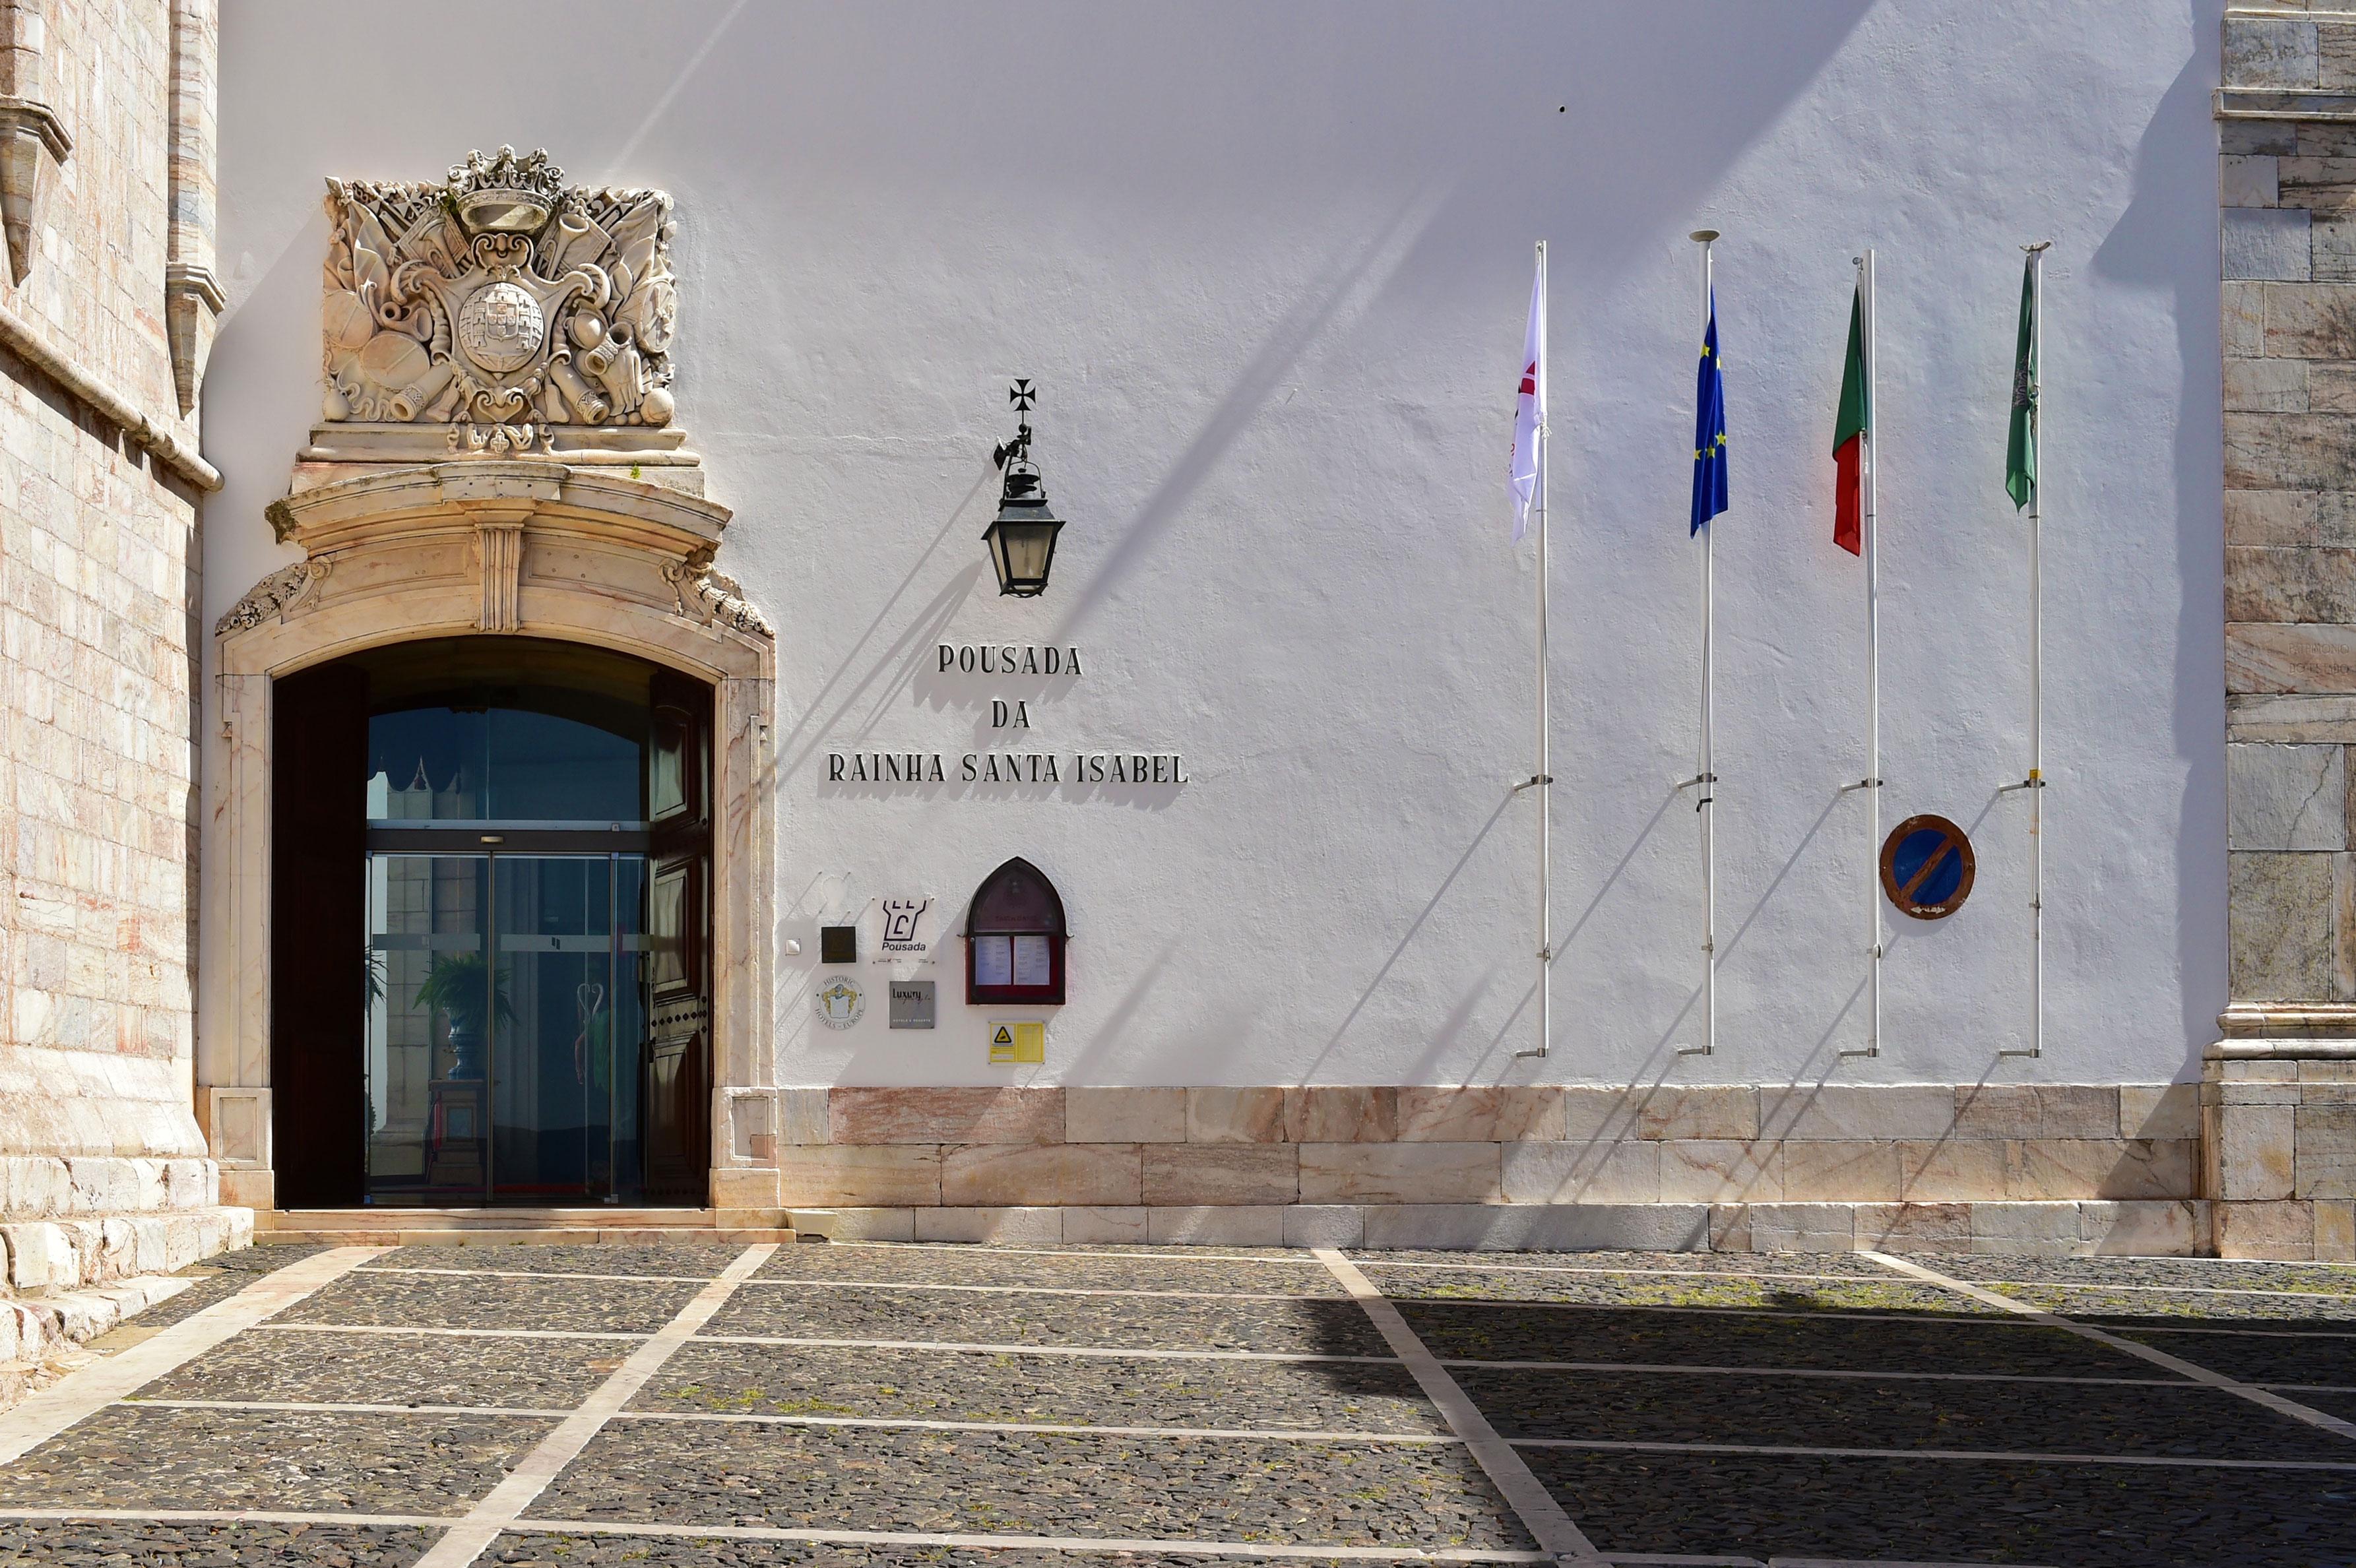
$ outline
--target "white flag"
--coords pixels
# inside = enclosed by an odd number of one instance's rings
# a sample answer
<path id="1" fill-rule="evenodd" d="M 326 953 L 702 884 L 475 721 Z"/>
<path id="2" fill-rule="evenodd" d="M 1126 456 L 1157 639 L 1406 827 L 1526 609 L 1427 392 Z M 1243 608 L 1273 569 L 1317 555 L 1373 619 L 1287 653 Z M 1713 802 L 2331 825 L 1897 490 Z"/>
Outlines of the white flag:
<path id="1" fill-rule="evenodd" d="M 1546 501 L 1540 489 L 1537 446 L 1539 428 L 1546 422 L 1546 319 L 1545 278 L 1542 264 L 1534 281 L 1524 357 L 1525 366 L 1519 379 L 1515 437 L 1510 464 L 1510 479 L 1515 507 L 1514 538 L 1517 542 L 1527 535 L 1530 512 L 1534 506 L 1542 511 Z"/>

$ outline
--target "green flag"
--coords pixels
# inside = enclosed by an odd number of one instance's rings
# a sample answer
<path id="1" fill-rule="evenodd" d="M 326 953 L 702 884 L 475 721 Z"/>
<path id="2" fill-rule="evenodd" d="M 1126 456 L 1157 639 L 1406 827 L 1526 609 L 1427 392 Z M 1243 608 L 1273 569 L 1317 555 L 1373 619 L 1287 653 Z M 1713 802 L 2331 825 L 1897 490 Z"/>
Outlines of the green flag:
<path id="1" fill-rule="evenodd" d="M 2039 396 L 2036 322 L 2036 256 L 2032 253 L 2025 263 L 2019 314 L 2015 374 L 2012 388 L 2005 486 L 2019 509 L 2027 507 L 2035 496 L 2038 471 L 2036 407 Z"/>

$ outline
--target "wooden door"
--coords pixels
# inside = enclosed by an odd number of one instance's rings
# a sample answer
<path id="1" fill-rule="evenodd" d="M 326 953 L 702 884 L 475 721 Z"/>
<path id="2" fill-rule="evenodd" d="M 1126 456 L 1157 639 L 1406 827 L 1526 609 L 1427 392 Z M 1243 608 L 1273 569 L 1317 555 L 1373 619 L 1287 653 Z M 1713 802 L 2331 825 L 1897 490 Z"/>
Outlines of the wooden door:
<path id="1" fill-rule="evenodd" d="M 361 670 L 330 666 L 280 678 L 273 683 L 272 784 L 270 1049 L 276 1201 L 280 1208 L 345 1207 L 359 1203 L 364 1181 L 367 1118 L 364 1047 L 367 999 L 365 880 L 368 678 Z"/>
<path id="2" fill-rule="evenodd" d="M 642 1104 L 647 1196 L 650 1202 L 702 1205 L 709 1201 L 712 1005 L 710 946 L 711 743 L 712 690 L 701 682 L 664 672 L 654 677 L 648 797 L 651 837 L 647 923 L 649 1034 Z"/>

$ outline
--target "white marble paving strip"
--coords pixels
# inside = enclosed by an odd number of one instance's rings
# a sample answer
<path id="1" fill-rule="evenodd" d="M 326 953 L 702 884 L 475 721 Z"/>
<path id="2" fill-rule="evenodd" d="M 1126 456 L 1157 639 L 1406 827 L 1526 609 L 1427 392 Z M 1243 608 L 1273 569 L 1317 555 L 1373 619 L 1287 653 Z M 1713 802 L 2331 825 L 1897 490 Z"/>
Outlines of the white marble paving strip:
<path id="1" fill-rule="evenodd" d="M 746 1280 L 745 1286 L 759 1288 L 830 1290 L 867 1289 L 986 1294 L 1269 1301 L 1332 1300 L 1339 1298 L 1259 1292 L 1163 1290 L 823 1278 L 772 1278 Z M 381 1267 L 359 1271 L 378 1275 L 702 1285 L 709 1282 L 709 1276 L 683 1276 L 539 1272 L 530 1270 Z"/>
<path id="2" fill-rule="evenodd" d="M 886 1280 L 766 1278 L 745 1282 L 752 1288 L 820 1290 L 862 1289 L 991 1295 L 1263 1301 L 1339 1301 L 1338 1297 L 1251 1292 L 1163 1290 L 891 1281 Z"/>
<path id="3" fill-rule="evenodd" d="M 1469 1451 L 1540 1547 L 1564 1562 L 1599 1562 L 1600 1553 L 1555 1498 L 1544 1487 L 1407 1324 L 1395 1307 L 1337 1250 L 1319 1247 L 1312 1253 L 1358 1304 L 1453 1432 L 1463 1439 Z"/>
<path id="4" fill-rule="evenodd" d="M 686 1304 L 667 1326 L 637 1348 L 576 1410 L 519 1460 L 514 1468 L 420 1558 L 414 1568 L 466 1568 L 516 1519 L 659 1370 L 666 1360 L 716 1313 L 738 1286 L 776 1251 L 776 1243 L 752 1245 Z"/>
<path id="5" fill-rule="evenodd" d="M 1421 1261 L 1387 1261 L 1361 1257 L 1352 1260 L 1363 1270 L 1426 1270 L 1450 1272 L 1553 1274 L 1580 1275 L 1593 1275 L 1632 1276 L 1660 1280 L 1733 1278 L 1777 1282 L 1871 1284 L 1870 1276 L 1842 1275 L 1622 1266 L 1593 1264 L 1543 1264 L 1511 1263 L 1464 1263 Z"/>
<path id="6" fill-rule="evenodd" d="M 1008 1343 L 836 1339 L 701 1334 L 693 1342 L 799 1349 L 900 1349 L 1016 1356 L 1120 1359 L 1232 1360 L 1301 1363 L 1389 1364 L 1392 1357 L 1312 1352 L 1094 1347 Z M 1434 1358 L 1438 1365 L 1451 1370 L 1680 1373 L 1734 1376 L 1987 1381 L 2143 1387 L 2182 1387 L 2182 1380 L 2032 1374 L 1971 1373 L 1904 1371 L 1724 1366 L 1707 1364 L 1485 1360 Z M 2313 1386 L 2309 1392 L 2356 1392 L 2356 1387 L 2344 1389 Z"/>
<path id="7" fill-rule="evenodd" d="M 1768 1560 L 1761 1568 L 1987 1568 L 1985 1563 L 1929 1561 L 1776 1556 Z M 2018 1564 L 2012 1568 L 2040 1568 L 2040 1564 Z M 1634 1563 L 1636 1559 L 1614 1559 L 1615 1562 Z"/>
<path id="8" fill-rule="evenodd" d="M 604 1535 L 643 1538 L 747 1540 L 856 1545 L 913 1545 L 953 1548 L 1044 1550 L 1080 1553 L 1223 1555 L 1270 1559 L 1335 1559 L 1451 1563 L 1547 1563 L 1555 1560 L 1545 1552 L 1508 1549 L 1376 1547 L 1173 1539 L 961 1534 L 912 1531 L 870 1531 L 732 1525 L 518 1519 L 506 1525 L 507 1531 Z M 91 1520 L 173 1523 L 233 1523 L 340 1524 L 352 1526 L 449 1528 L 455 1522 L 447 1516 L 256 1509 L 139 1509 L 78 1507 L 0 1507 L 0 1519 L 36 1520 Z M 1641 1555 L 1605 1560 L 1628 1564 L 1693 1564 L 1699 1568 L 1764 1568 L 1753 1559 Z"/>
<path id="9" fill-rule="evenodd" d="M 2161 1326 L 2139 1322 L 2122 1331 L 2138 1334 L 2180 1334 L 2225 1335 L 2233 1337 L 2308 1339 L 2356 1339 L 2356 1331 L 2273 1329 L 2254 1329 L 2222 1326 L 2222 1320 L 2214 1325 L 2192 1326 Z"/>
<path id="10" fill-rule="evenodd" d="M 365 1335 L 420 1335 L 442 1337 L 516 1339 L 586 1340 L 641 1342 L 650 1338 L 652 1332 L 549 1330 L 543 1329 L 451 1328 L 366 1324 L 284 1323 L 267 1322 L 254 1325 L 253 1331 Z"/>
<path id="11" fill-rule="evenodd" d="M 371 1266 L 356 1271 L 372 1275 L 511 1278 L 572 1281 L 705 1285 L 713 1278 L 710 1275 L 662 1275 L 574 1273 L 520 1269 L 469 1269 L 444 1267 L 394 1266 Z"/>
<path id="12" fill-rule="evenodd" d="M 1861 1248 L 1860 1254 L 1898 1272 L 1929 1282 L 2017 1315 L 2075 1334 L 2340 1437 L 2356 1442 L 2356 1424 L 2297 1403 L 2264 1388 L 2235 1380 L 2155 1349 L 1944 1275 L 1909 1260 Z"/>
<path id="13" fill-rule="evenodd" d="M 1546 1438 L 1511 1439 L 1513 1447 L 1686 1454 L 1722 1454 L 1815 1458 L 1848 1458 L 1965 1461 L 2083 1466 L 2118 1466 L 2140 1467 L 2323 1472 L 2356 1475 L 2356 1461 L 2252 1459 L 2196 1456 L 2115 1455 L 1999 1450 L 1949 1450 L 1931 1448 L 1885 1448 Z"/>
<path id="14" fill-rule="evenodd" d="M 307 1525 L 335 1524 L 369 1528 L 415 1527 L 439 1529 L 453 1523 L 450 1516 L 391 1514 L 356 1512 L 252 1509 L 114 1509 L 85 1506 L 0 1506 L 0 1520 L 50 1521 L 91 1520 L 167 1523 L 276 1523 Z"/>
<path id="15" fill-rule="evenodd" d="M 1310 1352 L 1066 1346 L 1012 1343 L 836 1339 L 701 1334 L 694 1343 L 803 1349 L 893 1349 L 1016 1356 L 1187 1360 L 1227 1360 L 1317 1364 L 1390 1364 L 1393 1357 Z M 1669 1373 L 1726 1376 L 2010 1382 L 2140 1387 L 2183 1387 L 2182 1380 L 2032 1374 L 1970 1373 L 1873 1370 L 1752 1367 L 1702 1364 L 1435 1359 L 1437 1365 L 1451 1370 Z M 2356 1388 L 2262 1384 L 2254 1386 L 2307 1388 L 2309 1392 L 2356 1392 Z"/>
<path id="16" fill-rule="evenodd" d="M 1434 1360 L 1450 1370 L 1651 1374 L 1869 1381 L 1923 1381 L 2179 1389 L 2193 1386 L 2181 1378 L 2125 1378 L 2043 1374 L 1966 1373 L 1916 1371 L 1760 1367 L 1731 1365 L 1602 1361 Z M 958 1342 L 824 1339 L 700 1335 L 691 1343 L 815 1349 L 916 1349 L 932 1352 L 1105 1359 L 1243 1360 L 1290 1363 L 1389 1364 L 1395 1358 L 1319 1353 L 1132 1349 Z M 150 1399 L 134 1395 L 127 1402 L 157 1406 L 179 1405 L 300 1410 L 423 1411 L 540 1417 L 570 1415 L 571 1410 L 371 1403 Z M 520 1331 L 443 1330 L 264 1324 L 255 1329 L 402 1334 L 459 1333 L 481 1337 L 522 1337 Z M 2251 1386 L 2286 1392 L 2356 1393 L 2356 1386 L 2259 1382 Z M 829 1418 L 662 1413 L 667 1419 L 747 1419 L 823 1422 Z M 644 1339 L 648 1337 L 541 1334 L 532 1337 Z M 1204 1435 L 1282 1435 L 1288 1434 L 1218 1431 Z M 880 1424 L 925 1424 L 894 1421 L 873 1418 Z M 1122 1429 L 1085 1426 L 1084 1431 L 1109 1432 Z M 1039 1430 L 1025 1423 L 1015 1429 Z"/>
<path id="17" fill-rule="evenodd" d="M 810 1416 L 756 1413 L 626 1411 L 613 1418 L 619 1421 L 709 1422 L 785 1426 L 813 1426 L 1122 1437 L 1390 1444 L 1447 1445 L 1463 1441 L 1456 1435 L 1443 1435 L 1292 1429 L 1237 1429 L 942 1420 L 906 1418 Z"/>
<path id="18" fill-rule="evenodd" d="M 0 1467 L 13 1462 L 62 1431 L 307 1296 L 389 1248 L 341 1247 L 313 1254 L 258 1278 L 237 1294 L 203 1309 L 100 1361 L 85 1366 L 0 1414 Z"/>
<path id="19" fill-rule="evenodd" d="M 2337 1301 L 2356 1299 L 2356 1291 L 2281 1290 L 2251 1286 L 2166 1285 L 2077 1281 L 1987 1279 L 1976 1282 L 1982 1285 L 2091 1293 L 2142 1293 L 2169 1295 L 2199 1294 L 2230 1296 L 2258 1296 L 2273 1298 Z"/>
<path id="20" fill-rule="evenodd" d="M 1009 1355 L 1262 1361 L 1315 1363 L 1388 1364 L 1395 1359 L 1387 1356 L 1335 1354 L 1312 1352 L 1103 1348 L 1004 1343 L 831 1339 L 702 1334 L 694 1339 L 697 1344 L 757 1345 L 787 1348 L 898 1349 Z"/>
<path id="21" fill-rule="evenodd" d="M 621 1410 L 609 1418 L 614 1422 L 638 1421 L 1032 1434 L 1113 1437 L 1151 1437 L 1448 1445 L 1462 1441 L 1455 1435 L 1344 1430 L 1237 1429 L 943 1420 L 910 1418 L 820 1416 L 746 1412 L 653 1411 Z M 467 1405 L 254 1400 L 135 1399 L 124 1402 L 141 1408 L 305 1413 L 490 1416 L 564 1420 L 575 1413 L 573 1410 Z"/>
<path id="22" fill-rule="evenodd" d="M 1543 1552 L 1470 1548 L 1421 1549 L 1185 1540 L 958 1534 L 519 1519 L 510 1531 L 661 1539 L 748 1540 L 850 1545 L 909 1545 L 981 1550 L 1044 1550 L 1076 1554 L 1228 1556 L 1264 1560 L 1344 1560 L 1364 1562 L 1543 1564 L 1556 1560 Z M 451 1523 L 447 1517 L 256 1509 L 118 1509 L 60 1507 L 57 1508 L 0 1508 L 0 1519 L 47 1521 L 103 1520 L 112 1522 L 336 1524 L 365 1528 L 442 1528 Z M 1776 1557 L 1767 1560 L 1740 1555 L 1611 1553 L 1596 1560 L 1624 1568 L 1985 1568 L 1982 1564 L 1908 1560 Z"/>
<path id="23" fill-rule="evenodd" d="M 1783 1319 L 1824 1319 L 1852 1323 L 1884 1322 L 1956 1324 L 2000 1328 L 2017 1327 L 2006 1319 L 1987 1315 L 1941 1314 L 1899 1311 L 1864 1311 L 1741 1307 L 1616 1301 L 1566 1302 L 1453 1296 L 1398 1298 L 1401 1304 L 1420 1309 L 1435 1307 L 1516 1310 L 1533 1312 L 1616 1312 L 1677 1313 L 1721 1317 L 1747 1317 Z"/>
<path id="24" fill-rule="evenodd" d="M 2185 1389 L 2189 1386 L 2182 1379 L 2120 1378 L 2049 1374 L 2018 1374 L 1843 1369 L 1756 1367 L 1731 1365 L 1601 1361 L 1491 1360 L 1442 1359 L 1438 1363 L 1445 1368 L 1478 1371 L 1568 1371 L 1603 1373 L 1623 1372 L 1711 1376 L 2019 1383 Z"/>
<path id="25" fill-rule="evenodd" d="M 144 1398 L 134 1395 L 123 1402 L 125 1405 L 145 1409 L 199 1409 L 300 1413 L 479 1415 L 564 1420 L 575 1413 L 570 1408 L 531 1408 L 423 1403 L 215 1399 Z"/>
<path id="26" fill-rule="evenodd" d="M 1312 1271 L 1317 1266 L 1313 1260 L 1300 1255 L 1278 1256 L 1226 1253 L 1191 1249 L 1163 1253 L 1140 1252 L 1093 1247 L 1055 1249 L 956 1243 L 845 1242 L 824 1243 L 835 1251 L 862 1250 L 883 1252 L 946 1252 L 967 1255 L 1051 1257 L 1066 1261 L 1108 1258 L 1130 1259 L 1166 1263 L 1243 1263 Z"/>
<path id="27" fill-rule="evenodd" d="M 1376 1547 L 1315 1543 L 1244 1542 L 1182 1538 L 1133 1538 L 875 1531 L 519 1519 L 510 1529 L 557 1533 L 577 1532 L 669 1538 L 773 1541 L 848 1545 L 911 1545 L 978 1550 L 1038 1550 L 1087 1553 L 1223 1555 L 1287 1560 L 1304 1559 L 1471 1563 L 1548 1563 L 1558 1558 L 1545 1552 L 1509 1549 Z M 1622 1558 L 1623 1563 L 1721 1563 L 1722 1559 Z"/>
<path id="28" fill-rule="evenodd" d="M 1429 1261 L 1389 1261 L 1362 1256 L 1354 1259 L 1362 1269 L 1431 1270 L 1451 1272 L 1636 1275 L 1652 1279 L 1722 1278 L 1821 1283 L 1870 1283 L 1869 1278 L 1853 1275 L 1779 1273 L 1735 1270 L 1650 1268 L 1586 1264 L 1544 1264 L 1502 1262 L 1466 1263 Z M 2332 1299 L 2356 1296 L 2356 1268 L 2348 1268 L 2350 1288 L 2346 1291 L 2275 1290 L 2265 1287 L 2140 1285 L 2059 1280 L 1990 1280 L 1978 1282 L 2068 1289 L 2262 1295 Z M 2294 1263 L 2286 1266 L 2329 1268 L 2340 1265 Z M 2174 1259 L 2170 1262 L 2198 1264 L 2220 1260 Z"/>

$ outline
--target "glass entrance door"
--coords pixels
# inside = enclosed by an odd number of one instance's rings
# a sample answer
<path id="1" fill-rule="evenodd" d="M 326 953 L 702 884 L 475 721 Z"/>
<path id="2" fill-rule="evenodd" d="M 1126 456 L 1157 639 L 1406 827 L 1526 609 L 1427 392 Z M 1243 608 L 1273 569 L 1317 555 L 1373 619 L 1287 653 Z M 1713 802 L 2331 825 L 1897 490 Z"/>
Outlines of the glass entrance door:
<path id="1" fill-rule="evenodd" d="M 638 1200 L 642 1180 L 640 1100 L 647 1042 L 647 862 L 643 854 L 508 854 L 495 850 L 454 854 L 372 852 L 368 856 L 367 1200 L 372 1203 L 466 1207 L 498 1201 L 552 1206 Z"/>

